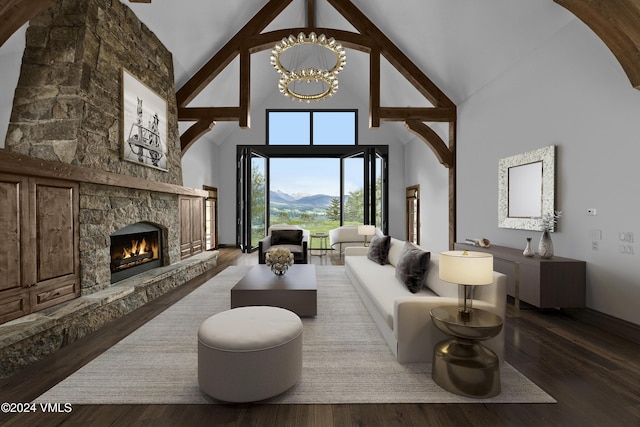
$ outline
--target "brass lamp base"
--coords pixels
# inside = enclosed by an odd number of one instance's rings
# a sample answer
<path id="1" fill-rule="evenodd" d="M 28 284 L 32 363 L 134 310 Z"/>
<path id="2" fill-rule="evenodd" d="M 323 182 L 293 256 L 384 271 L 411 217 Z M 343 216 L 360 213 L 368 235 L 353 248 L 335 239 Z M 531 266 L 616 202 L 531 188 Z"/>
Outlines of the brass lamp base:
<path id="1" fill-rule="evenodd" d="M 498 358 L 494 352 L 477 342 L 453 338 L 438 343 L 434 349 L 432 372 L 432 378 L 439 386 L 452 393 L 475 398 L 489 398 L 498 395 L 501 391 L 499 364 Z"/>

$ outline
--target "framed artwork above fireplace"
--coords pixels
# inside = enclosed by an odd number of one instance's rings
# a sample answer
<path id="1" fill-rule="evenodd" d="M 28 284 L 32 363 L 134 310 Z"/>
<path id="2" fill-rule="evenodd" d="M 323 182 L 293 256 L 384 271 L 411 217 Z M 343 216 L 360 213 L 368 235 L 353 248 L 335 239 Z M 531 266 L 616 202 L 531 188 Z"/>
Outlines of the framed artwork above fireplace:
<path id="1" fill-rule="evenodd" d="M 165 171 L 167 170 L 167 161 L 166 157 L 167 151 L 167 101 L 141 82 L 125 69 L 123 69 L 122 76 L 122 154 L 124 160 Z"/>

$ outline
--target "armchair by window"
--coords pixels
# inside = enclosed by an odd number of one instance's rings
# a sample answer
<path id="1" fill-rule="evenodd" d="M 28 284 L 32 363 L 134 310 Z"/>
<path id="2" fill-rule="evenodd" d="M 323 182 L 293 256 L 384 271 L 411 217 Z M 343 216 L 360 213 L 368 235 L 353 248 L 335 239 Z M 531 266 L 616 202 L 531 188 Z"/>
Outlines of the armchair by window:
<path id="1" fill-rule="evenodd" d="M 289 249 L 294 256 L 294 263 L 300 264 L 308 262 L 308 249 L 309 232 L 298 227 L 294 226 L 276 226 L 269 228 L 269 235 L 259 241 L 259 264 L 265 264 L 265 255 L 272 247 L 285 247 Z"/>

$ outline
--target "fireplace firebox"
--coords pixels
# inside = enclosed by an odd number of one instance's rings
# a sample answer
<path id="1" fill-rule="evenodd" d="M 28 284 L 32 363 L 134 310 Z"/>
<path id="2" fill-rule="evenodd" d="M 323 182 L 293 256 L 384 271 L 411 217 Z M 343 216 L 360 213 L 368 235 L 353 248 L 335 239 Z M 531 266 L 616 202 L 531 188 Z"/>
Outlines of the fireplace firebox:
<path id="1" fill-rule="evenodd" d="M 110 258 L 111 282 L 112 284 L 125 279 L 149 270 L 162 266 L 162 229 L 148 223 L 140 222 L 125 227 L 111 234 Z"/>

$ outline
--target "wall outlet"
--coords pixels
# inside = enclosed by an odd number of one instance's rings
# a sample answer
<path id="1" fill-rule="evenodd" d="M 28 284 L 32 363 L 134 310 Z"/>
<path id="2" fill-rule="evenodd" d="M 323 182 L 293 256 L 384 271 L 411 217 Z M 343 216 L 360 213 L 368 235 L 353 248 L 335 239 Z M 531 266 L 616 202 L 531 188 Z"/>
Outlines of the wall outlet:
<path id="1" fill-rule="evenodd" d="M 619 249 L 620 253 L 625 254 L 633 255 L 634 252 L 633 245 L 624 244 L 620 244 L 619 247 Z"/>
<path id="2" fill-rule="evenodd" d="M 591 208 L 587 209 L 587 215 L 590 216 L 596 216 L 597 214 L 597 210 L 594 208 Z"/>
<path id="3" fill-rule="evenodd" d="M 633 232 L 619 232 L 619 240 L 623 242 L 633 243 L 634 239 Z"/>

